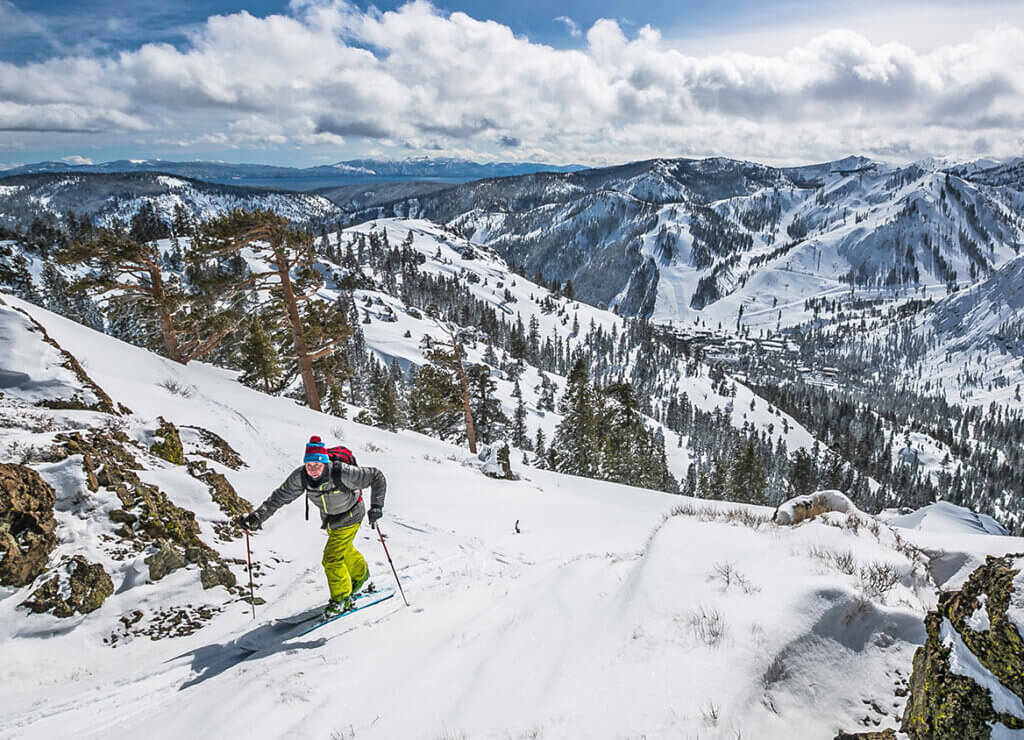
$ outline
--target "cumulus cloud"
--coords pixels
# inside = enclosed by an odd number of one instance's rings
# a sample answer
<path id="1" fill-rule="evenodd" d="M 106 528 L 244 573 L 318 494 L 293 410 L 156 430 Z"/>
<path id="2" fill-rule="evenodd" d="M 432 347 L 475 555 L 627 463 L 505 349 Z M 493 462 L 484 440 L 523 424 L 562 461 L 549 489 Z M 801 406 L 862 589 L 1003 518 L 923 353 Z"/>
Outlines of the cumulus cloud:
<path id="1" fill-rule="evenodd" d="M 340 0 L 293 0 L 286 14 L 256 17 L 246 12 L 210 17 L 181 48 L 156 42 L 113 56 L 66 56 L 22 65 L 0 64 L 0 131 L 91 133 L 96 138 L 140 131 L 147 141 L 184 148 L 341 146 L 365 151 L 372 147 L 486 155 L 514 150 L 517 157 L 554 161 L 611 162 L 643 157 L 721 155 L 773 162 L 800 162 L 858 153 L 1009 155 L 1024 149 L 1024 30 L 1005 26 L 926 52 L 895 43 L 877 44 L 852 31 L 828 31 L 778 54 L 685 53 L 648 26 L 627 34 L 616 20 L 599 20 L 587 29 L 582 49 L 556 49 L 514 34 L 508 26 L 458 13 L 447 14 L 420 0 L 391 11 L 363 10 Z M 572 31 L 576 24 L 566 17 L 558 19 Z"/>

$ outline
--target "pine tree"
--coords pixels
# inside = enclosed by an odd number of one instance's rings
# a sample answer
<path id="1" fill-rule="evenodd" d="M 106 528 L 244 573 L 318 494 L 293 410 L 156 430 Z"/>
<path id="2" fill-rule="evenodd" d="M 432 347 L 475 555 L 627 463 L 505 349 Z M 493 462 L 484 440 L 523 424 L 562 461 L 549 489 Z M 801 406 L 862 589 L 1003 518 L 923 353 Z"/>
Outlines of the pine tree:
<path id="1" fill-rule="evenodd" d="M 569 375 L 566 390 L 560 405 L 562 419 L 556 429 L 551 445 L 556 471 L 587 477 L 595 477 L 599 471 L 600 449 L 596 396 L 590 385 L 586 365 L 582 359 L 577 359 Z"/>
<path id="2" fill-rule="evenodd" d="M 268 211 L 234 211 L 204 224 L 201 237 L 193 242 L 194 259 L 220 259 L 239 255 L 242 250 L 248 250 L 272 266 L 268 271 L 246 278 L 228 287 L 236 289 L 271 291 L 280 297 L 291 333 L 294 356 L 302 382 L 308 407 L 321 411 L 321 399 L 312 364 L 334 351 L 338 340 L 332 335 L 325 335 L 325 345 L 309 345 L 299 305 L 311 298 L 322 283 L 322 275 L 311 266 L 316 257 L 311 234 L 290 228 L 287 218 Z"/>
<path id="3" fill-rule="evenodd" d="M 537 457 L 537 466 L 543 469 L 546 464 L 547 449 L 546 448 L 546 439 L 542 428 L 538 427 L 535 437 L 534 446 L 534 451 Z"/>
<path id="4" fill-rule="evenodd" d="M 725 500 L 728 493 L 728 467 L 720 458 L 714 457 L 712 470 L 707 479 L 706 485 L 702 492 L 704 498 L 719 500 Z"/>
<path id="5" fill-rule="evenodd" d="M 432 364 L 428 364 L 418 369 L 408 400 L 410 426 L 417 431 L 446 440 L 460 439 L 465 427 L 461 424 L 463 414 L 461 394 L 452 374 Z"/>
<path id="6" fill-rule="evenodd" d="M 805 448 L 800 448 L 793 454 L 789 472 L 790 495 L 800 495 L 814 492 L 817 484 L 814 466 L 814 460 Z"/>
<path id="7" fill-rule="evenodd" d="M 278 381 L 282 373 L 278 358 L 277 349 L 266 330 L 262 320 L 258 315 L 253 314 L 248 323 L 246 337 L 239 349 L 238 365 L 243 372 L 240 380 L 247 385 L 261 385 L 266 393 L 270 393 Z"/>
<path id="8" fill-rule="evenodd" d="M 644 468 L 644 437 L 647 430 L 638 420 L 636 404 L 631 385 L 627 383 L 616 383 L 604 389 L 603 394 L 608 401 L 607 408 L 602 415 L 600 425 L 602 440 L 600 451 L 600 478 L 614 482 L 642 486 L 647 482 Z"/>
<path id="9" fill-rule="evenodd" d="M 41 275 L 43 288 L 43 292 L 46 308 L 56 313 L 70 317 L 72 306 L 71 287 L 54 264 L 48 261 L 43 266 Z"/>
<path id="10" fill-rule="evenodd" d="M 687 496 L 696 497 L 698 494 L 698 485 L 697 466 L 695 463 L 691 463 L 687 468 L 683 490 L 683 494 Z"/>
<path id="11" fill-rule="evenodd" d="M 733 460 L 730 471 L 729 488 L 729 500 L 753 504 L 768 504 L 764 491 L 766 484 L 766 473 L 754 445 L 753 439 L 749 439 L 747 443 L 738 450 Z"/>
<path id="12" fill-rule="evenodd" d="M 512 395 L 516 402 L 512 426 L 512 441 L 515 446 L 525 450 L 529 450 L 531 446 L 527 433 L 526 422 L 527 413 L 520 384 L 517 378 L 514 384 Z"/>
<path id="13" fill-rule="evenodd" d="M 374 400 L 373 409 L 374 425 L 395 433 L 402 422 L 402 418 L 399 395 L 393 378 L 389 375 L 383 378 Z"/>
<path id="14" fill-rule="evenodd" d="M 176 279 L 164 274 L 160 252 L 154 243 L 139 242 L 114 231 L 101 231 L 95 239 L 72 244 L 58 256 L 58 263 L 84 265 L 91 268 L 90 273 L 76 282 L 72 288 L 100 295 L 116 293 L 110 303 L 113 314 L 134 314 L 158 326 L 160 341 L 167 356 L 174 361 L 184 364 L 204 356 L 214 350 L 242 321 L 236 304 L 213 291 L 204 281 L 195 281 L 194 290 L 186 291 Z"/>
<path id="15" fill-rule="evenodd" d="M 500 401 L 495 397 L 496 385 L 490 374 L 490 369 L 485 365 L 473 365 L 467 373 L 467 377 L 470 393 L 471 411 L 475 430 L 479 439 L 487 445 L 503 436 L 509 421 L 502 409 Z"/>
<path id="16" fill-rule="evenodd" d="M 432 364 L 450 374 L 452 382 L 461 399 L 465 427 L 464 434 L 471 452 L 476 453 L 476 432 L 472 411 L 468 380 L 463 361 L 464 353 L 462 344 L 463 340 L 458 329 L 449 325 L 444 326 L 447 337 L 446 341 L 438 342 L 424 336 L 426 358 Z"/>

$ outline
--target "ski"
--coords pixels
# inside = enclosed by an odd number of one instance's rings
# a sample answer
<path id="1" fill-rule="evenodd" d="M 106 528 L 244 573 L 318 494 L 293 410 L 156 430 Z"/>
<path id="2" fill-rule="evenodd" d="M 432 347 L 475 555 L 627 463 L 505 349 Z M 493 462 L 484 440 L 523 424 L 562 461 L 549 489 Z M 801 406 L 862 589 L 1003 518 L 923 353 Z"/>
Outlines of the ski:
<path id="1" fill-rule="evenodd" d="M 322 615 L 324 606 L 320 605 L 306 610 L 297 614 L 280 618 L 274 620 L 274 624 L 283 625 L 298 625 L 303 624 L 312 620 L 318 620 Z M 373 597 L 383 593 L 388 589 L 379 590 L 373 587 L 373 589 L 361 591 L 356 594 L 353 599 L 357 604 L 369 597 Z"/>
<path id="2" fill-rule="evenodd" d="M 356 604 L 353 608 L 338 615 L 327 619 L 321 619 L 311 626 L 304 630 L 292 636 L 299 637 L 339 619 L 343 618 L 361 610 L 387 600 L 395 596 L 395 590 L 386 589 L 363 595 L 364 598 L 354 600 Z"/>
<path id="3" fill-rule="evenodd" d="M 394 597 L 396 593 L 392 588 L 358 593 L 354 598 L 356 606 L 352 609 L 328 620 L 322 618 L 323 606 L 311 608 L 292 616 L 277 619 L 238 640 L 235 645 L 249 652 L 258 652 L 272 645 L 279 644 L 303 635 L 341 618 Z"/>

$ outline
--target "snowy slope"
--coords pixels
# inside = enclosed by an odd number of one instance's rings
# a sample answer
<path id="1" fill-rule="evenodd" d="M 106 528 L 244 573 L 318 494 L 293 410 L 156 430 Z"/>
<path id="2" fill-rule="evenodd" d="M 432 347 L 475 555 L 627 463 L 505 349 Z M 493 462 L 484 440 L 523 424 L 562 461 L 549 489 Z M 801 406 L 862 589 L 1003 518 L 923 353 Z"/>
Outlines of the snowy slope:
<path id="1" fill-rule="evenodd" d="M 956 400 L 972 404 L 986 404 L 992 402 L 1019 402 L 1019 388 L 1024 379 L 1024 257 L 1017 257 L 986 279 L 966 290 L 942 301 L 915 318 L 917 333 L 927 344 L 928 350 L 923 357 L 915 358 L 932 382 L 955 396 Z"/>
<path id="2" fill-rule="evenodd" d="M 591 324 L 621 334 L 625 321 L 614 313 L 578 301 L 561 298 L 533 282 L 511 272 L 505 260 L 479 244 L 454 235 L 429 221 L 410 219 L 379 219 L 351 227 L 335 237 L 343 242 L 351 235 L 386 231 L 391 244 L 401 243 L 412 232 L 414 249 L 425 257 L 422 271 L 446 275 L 475 275 L 477 279 L 468 281 L 469 290 L 479 299 L 493 306 L 509 320 L 537 318 L 541 338 L 556 336 L 568 346 L 586 350 L 583 335 Z M 719 409 L 727 412 L 735 428 L 747 424 L 761 432 L 770 428 L 772 441 L 784 440 L 789 450 L 813 446 L 813 437 L 790 416 L 777 410 L 770 413 L 768 404 L 740 382 L 736 384 L 736 397 L 725 398 L 716 392 L 707 365 L 699 364 L 699 374 L 680 379 L 680 389 L 698 409 L 710 412 Z M 419 365 L 424 364 L 419 342 L 423 335 L 444 336 L 437 323 L 428 317 L 413 318 L 400 300 L 381 292 L 356 290 L 357 298 L 379 301 L 368 313 L 378 319 L 384 305 L 391 308 L 387 321 L 375 320 L 362 327 L 369 345 L 386 362 L 393 357 Z M 529 365 L 520 383 L 528 406 L 530 436 L 540 426 L 549 440 L 561 417 L 557 413 L 538 410 L 536 391 L 540 381 L 537 370 Z M 666 447 L 672 471 L 678 477 L 684 476 L 690 460 L 685 447 L 671 444 L 672 432 L 663 428 L 668 443 Z M 506 414 L 511 415 L 515 405 L 512 395 L 513 382 L 496 372 L 497 396 L 502 401 Z M 468 362 L 483 363 L 484 343 L 466 348 Z M 627 377 L 632 364 L 646 361 L 636 352 L 622 364 Z M 561 376 L 549 373 L 561 396 L 566 381 Z M 338 295 L 329 285 L 319 293 L 325 300 L 334 300 Z M 545 311 L 543 301 L 556 301 L 559 311 Z M 681 375 L 685 360 L 681 357 L 672 371 Z M 582 329 L 578 335 L 571 332 L 574 318 Z M 514 300 L 504 299 L 507 290 Z M 472 252 L 472 259 L 466 256 L 467 249 Z"/>
<path id="3" fill-rule="evenodd" d="M 130 580 L 130 563 L 113 571 L 116 593 L 96 613 L 69 621 L 18 609 L 28 589 L 3 589 L 1 601 L 0 738 L 21 738 L 92 737 L 115 738 L 203 736 L 389 738 L 623 737 L 790 738 L 796 725 L 804 738 L 832 737 L 839 728 L 854 729 L 863 717 L 894 727 L 900 706 L 893 706 L 892 689 L 909 671 L 911 652 L 924 637 L 920 619 L 933 600 L 921 560 L 889 530 L 860 515 L 832 515 L 790 529 L 766 523 L 770 510 L 735 508 L 528 469 L 519 483 L 483 478 L 467 451 L 408 432 L 392 434 L 324 415 L 243 387 L 228 372 L 196 362 L 185 368 L 6 296 L 3 300 L 31 314 L 111 397 L 134 412 L 116 420 L 131 436 L 142 436 L 159 415 L 178 425 L 200 425 L 223 437 L 249 464 L 238 470 L 217 466 L 242 494 L 257 503 L 298 463 L 306 436 L 315 432 L 350 444 L 363 463 L 384 469 L 390 485 L 382 528 L 413 606 L 395 599 L 308 636 L 247 657 L 232 642 L 255 629 L 247 606 L 220 588 L 201 591 L 191 568 L 154 583 Z M 280 512 L 254 540 L 261 621 L 299 611 L 325 598 L 319 563 L 322 536 L 296 503 Z M 176 604 L 220 608 L 205 627 L 184 637 L 154 641 L 140 637 L 105 645 L 120 616 Z M 196 509 L 206 535 L 220 514 L 175 466 L 145 458 L 145 469 L 178 504 Z M 103 558 L 102 506 L 59 511 L 62 550 L 90 548 Z M 32 408 L 5 394 L 2 402 L 67 425 L 100 426 L 114 420 L 103 413 Z M 357 539 L 379 583 L 391 581 L 379 544 L 364 530 Z M 8 461 L 12 441 L 39 445 L 53 430 L 3 426 Z M 85 493 L 73 474 L 61 475 L 38 465 L 64 496 Z M 226 557 L 245 557 L 238 539 L 216 544 Z M 974 536 L 1018 551 L 1022 540 Z M 878 585 L 878 573 L 893 573 L 896 580 Z"/>
<path id="4" fill-rule="evenodd" d="M 967 283 L 1006 263 L 1024 242 L 1024 225 L 1020 220 L 1021 180 L 992 179 L 984 168 L 952 168 L 949 163 L 931 159 L 900 167 L 855 157 L 810 167 L 778 169 L 717 158 L 706 160 L 659 160 L 561 175 L 537 175 L 471 184 L 369 210 L 362 217 L 389 215 L 418 216 L 449 224 L 551 280 L 572 280 L 583 300 L 664 321 L 734 324 L 742 306 L 743 324 L 756 330 L 790 326 L 810 319 L 803 302 L 812 298 L 840 298 L 854 286 L 853 298 L 888 298 L 899 285 L 941 293 L 949 282 Z"/>
<path id="5" fill-rule="evenodd" d="M 921 508 L 910 514 L 883 517 L 886 522 L 894 527 L 940 533 L 1008 535 L 1007 530 L 990 517 L 973 512 L 968 509 L 946 502 L 939 502 Z"/>

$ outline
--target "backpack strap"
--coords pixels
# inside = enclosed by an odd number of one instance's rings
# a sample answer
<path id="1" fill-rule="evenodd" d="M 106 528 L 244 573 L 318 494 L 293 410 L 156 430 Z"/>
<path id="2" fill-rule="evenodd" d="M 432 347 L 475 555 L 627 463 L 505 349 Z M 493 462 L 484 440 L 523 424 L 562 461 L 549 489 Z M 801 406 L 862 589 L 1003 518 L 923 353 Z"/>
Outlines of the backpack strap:
<path id="1" fill-rule="evenodd" d="M 342 484 L 341 477 L 341 473 L 338 460 L 331 460 L 331 474 L 333 482 L 336 488 L 340 490 L 349 490 Z"/>
<path id="2" fill-rule="evenodd" d="M 356 489 L 350 489 L 342 483 L 340 467 L 341 461 L 334 459 L 331 464 L 331 472 L 332 480 L 336 488 L 340 490 L 348 490 L 359 494 L 358 501 L 362 501 L 362 495 L 360 490 Z M 353 455 L 353 460 L 352 465 L 356 465 L 355 464 Z M 308 497 L 307 499 L 307 507 L 308 505 Z"/>

